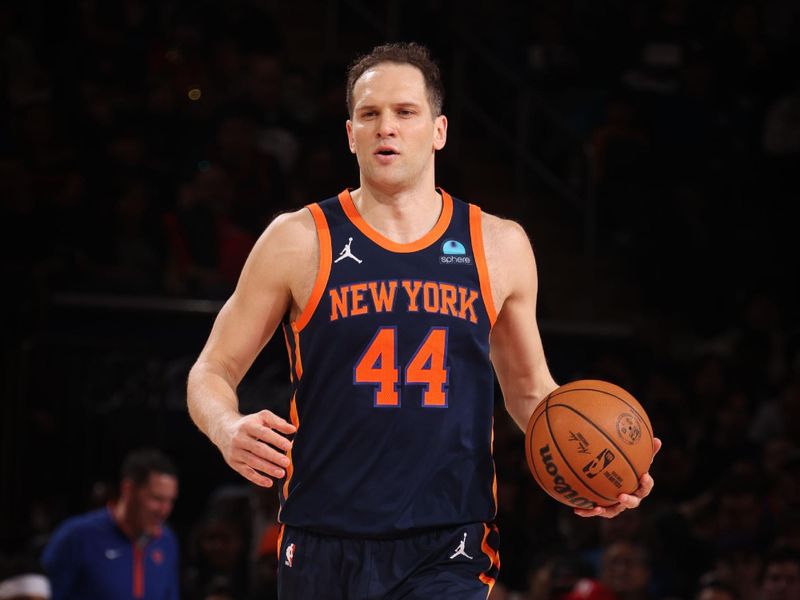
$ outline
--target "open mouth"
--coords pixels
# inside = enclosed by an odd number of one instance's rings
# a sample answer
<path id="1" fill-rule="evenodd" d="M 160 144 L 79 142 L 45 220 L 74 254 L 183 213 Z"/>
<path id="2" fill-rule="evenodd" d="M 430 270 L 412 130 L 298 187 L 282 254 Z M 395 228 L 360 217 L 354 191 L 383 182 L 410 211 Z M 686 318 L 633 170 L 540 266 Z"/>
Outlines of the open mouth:
<path id="1" fill-rule="evenodd" d="M 399 153 L 395 150 L 391 148 L 379 148 L 375 153 L 376 155 L 385 156 L 392 156 L 397 154 Z"/>

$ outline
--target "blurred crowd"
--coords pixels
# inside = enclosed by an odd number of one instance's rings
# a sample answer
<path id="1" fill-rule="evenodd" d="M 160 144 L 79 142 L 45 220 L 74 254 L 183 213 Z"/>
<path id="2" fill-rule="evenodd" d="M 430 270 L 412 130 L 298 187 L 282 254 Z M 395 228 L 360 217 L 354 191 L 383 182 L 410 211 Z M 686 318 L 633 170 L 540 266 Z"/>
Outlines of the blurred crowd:
<path id="1" fill-rule="evenodd" d="M 537 489 L 525 466 L 521 435 L 498 406 L 495 445 L 499 490 L 502 570 L 492 598 L 498 600 L 764 600 L 800 598 L 800 263 L 788 208 L 800 198 L 800 7 L 788 0 L 742 0 L 721 4 L 687 0 L 583 2 L 503 2 L 453 13 L 448 3 L 431 0 L 395 14 L 396 37 L 429 43 L 447 78 L 452 46 L 471 36 L 533 86 L 539 98 L 579 135 L 592 157 L 601 256 L 616 261 L 624 276 L 618 293 L 637 299 L 624 337 L 543 334 L 552 370 L 558 381 L 589 377 L 610 380 L 630 390 L 643 403 L 664 446 L 652 468 L 656 488 L 641 508 L 609 521 L 579 519 Z M 79 3 L 10 2 L 0 5 L 0 172 L 3 302 L 12 316 L 3 350 L 13 357 L 39 323 L 38 307 L 57 291 L 222 300 L 230 293 L 249 249 L 273 215 L 358 185 L 355 164 L 345 145 L 344 70 L 352 55 L 384 40 L 349 3 L 299 2 L 313 27 L 324 28 L 330 5 L 339 6 L 338 35 L 304 30 L 300 19 L 288 24 L 279 3 L 239 0 L 222 3 L 83 0 Z M 211 479 L 213 492 L 181 497 L 174 516 L 180 518 L 181 582 L 187 600 L 273 598 L 277 501 L 274 492 Z M 76 505 L 29 497 L 22 535 L 3 535 L 0 579 L 37 570 L 37 558 L 59 518 L 110 501 L 115 493 L 98 473 L 97 486 Z M 441 180 L 447 190 L 492 212 L 505 205 L 499 181 L 497 197 L 475 198 Z M 174 456 L 187 489 L 201 472 L 188 454 Z M 534 135 L 532 149 L 546 161 L 558 160 L 559 145 Z M 468 123 L 459 129 L 476 145 L 494 142 Z M 548 281 L 541 281 L 543 320 L 559 317 L 547 300 Z M 33 427 L 59 429 L 57 413 Z M 487 92 L 500 120 L 505 105 Z M 272 397 L 270 407 L 283 412 L 282 398 Z M 459 182 L 458 165 L 448 164 L 448 172 Z M 183 438 L 162 445 L 180 449 Z"/>

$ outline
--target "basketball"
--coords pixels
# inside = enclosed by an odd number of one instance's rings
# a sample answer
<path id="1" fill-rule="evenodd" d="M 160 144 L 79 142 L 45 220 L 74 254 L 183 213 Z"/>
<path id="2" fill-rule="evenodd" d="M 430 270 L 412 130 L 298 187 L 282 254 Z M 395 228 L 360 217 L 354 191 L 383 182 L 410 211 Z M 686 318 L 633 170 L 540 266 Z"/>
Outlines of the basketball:
<path id="1" fill-rule="evenodd" d="M 632 395 L 619 386 L 601 380 L 579 380 L 558 387 L 537 406 L 530 418 L 525 435 L 526 456 L 529 468 L 536 482 L 553 498 L 571 507 L 585 509 L 616 504 L 618 495 L 622 493 L 630 494 L 637 489 L 640 477 L 648 470 L 654 454 L 653 432 L 649 418 L 640 404 Z"/>

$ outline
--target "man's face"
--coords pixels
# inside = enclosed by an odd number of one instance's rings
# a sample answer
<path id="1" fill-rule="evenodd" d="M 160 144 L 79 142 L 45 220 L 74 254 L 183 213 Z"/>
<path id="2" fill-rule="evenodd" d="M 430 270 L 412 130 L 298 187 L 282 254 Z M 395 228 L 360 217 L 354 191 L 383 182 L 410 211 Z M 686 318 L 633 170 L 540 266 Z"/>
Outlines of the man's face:
<path id="1" fill-rule="evenodd" d="M 767 566 L 762 587 L 763 595 L 763 600 L 795 600 L 800 598 L 800 564 L 793 561 L 785 561 L 770 564 Z"/>
<path id="2" fill-rule="evenodd" d="M 151 473 L 146 483 L 138 487 L 128 480 L 129 505 L 131 522 L 137 531 L 150 535 L 155 535 L 171 513 L 178 491 L 177 479 L 171 475 L 160 473 Z"/>
<path id="3" fill-rule="evenodd" d="M 734 600 L 733 596 L 728 591 L 716 588 L 709 587 L 702 590 L 697 597 L 696 600 Z"/>
<path id="4" fill-rule="evenodd" d="M 636 548 L 627 542 L 617 542 L 608 547 L 602 558 L 601 580 L 613 590 L 620 594 L 647 589 L 650 577 L 649 569 L 643 562 Z"/>
<path id="5" fill-rule="evenodd" d="M 434 152 L 444 147 L 446 140 L 447 121 L 444 116 L 433 116 L 427 94 L 423 75 L 416 67 L 406 64 L 382 63 L 368 70 L 356 81 L 353 91 L 353 116 L 346 124 L 350 149 L 356 155 L 363 180 L 387 192 L 400 191 L 413 185 L 428 173 L 433 174 Z"/>

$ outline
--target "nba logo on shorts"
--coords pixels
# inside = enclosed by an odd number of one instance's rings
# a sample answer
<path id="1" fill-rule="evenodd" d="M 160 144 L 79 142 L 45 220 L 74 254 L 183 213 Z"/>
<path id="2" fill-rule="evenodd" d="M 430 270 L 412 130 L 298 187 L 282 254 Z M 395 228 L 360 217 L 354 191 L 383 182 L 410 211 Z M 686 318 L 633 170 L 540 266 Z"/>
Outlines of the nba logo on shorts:
<path id="1" fill-rule="evenodd" d="M 285 561 L 285 565 L 292 568 L 293 561 L 293 557 L 295 549 L 295 544 L 291 543 L 286 549 L 285 554 L 286 557 Z"/>

